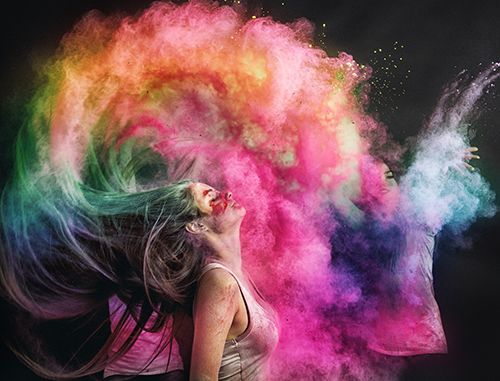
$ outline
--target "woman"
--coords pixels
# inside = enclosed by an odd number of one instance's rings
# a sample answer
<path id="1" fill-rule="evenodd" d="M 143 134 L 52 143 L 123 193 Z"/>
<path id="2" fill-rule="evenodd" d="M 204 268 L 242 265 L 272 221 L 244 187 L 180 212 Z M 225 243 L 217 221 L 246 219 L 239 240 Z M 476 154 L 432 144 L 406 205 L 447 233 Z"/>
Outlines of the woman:
<path id="1" fill-rule="evenodd" d="M 230 192 L 222 193 L 205 184 L 192 182 L 188 187 L 202 217 L 186 224 L 185 229 L 191 234 L 200 250 L 206 253 L 205 264 L 200 274 L 193 311 L 194 319 L 194 336 L 185 329 L 172 344 L 170 360 L 173 362 L 166 368 L 165 351 L 146 368 L 141 368 L 137 365 L 145 363 L 145 350 L 151 342 L 160 341 L 161 335 L 143 331 L 132 349 L 134 357 L 127 353 L 112 366 L 108 365 L 104 374 L 157 374 L 155 380 L 180 379 L 179 371 L 182 367 L 180 351 L 177 341 L 184 345 L 192 337 L 192 352 L 190 374 L 190 380 L 210 380 L 225 379 L 252 380 L 265 379 L 267 362 L 277 340 L 277 327 L 275 318 L 269 306 L 264 302 L 243 272 L 242 267 L 240 241 L 240 226 L 246 210 L 233 200 Z M 170 370 L 159 379 L 158 367 Z M 121 307 L 115 298 L 110 305 Z M 128 371 L 124 372 L 123 363 L 127 364 Z M 184 364 L 186 368 L 189 360 L 185 359 Z M 116 376 L 109 378 L 115 380 L 121 379 Z"/>
<path id="2" fill-rule="evenodd" d="M 190 373 L 190 380 L 265 380 L 269 358 L 277 343 L 278 337 L 277 323 L 272 311 L 264 301 L 242 269 L 240 238 L 240 226 L 246 210 L 234 200 L 230 192 L 222 194 L 204 183 L 194 183 L 189 187 L 203 217 L 186 225 L 186 229 L 208 247 L 211 253 L 201 273 L 193 308 L 194 334 Z"/>
<path id="3" fill-rule="evenodd" d="M 227 193 L 223 195 L 205 184 L 182 181 L 165 187 L 136 192 L 111 192 L 81 185 L 66 204 L 64 197 L 58 197 L 59 206 L 55 215 L 47 215 L 54 207 L 40 209 L 36 219 L 24 220 L 22 240 L 18 235 L 1 259 L 2 290 L 11 303 L 38 318 L 51 319 L 70 318 L 94 311 L 115 295 L 127 308 L 121 309 L 113 331 L 99 352 L 89 361 L 73 370 L 55 369 L 40 361 L 40 353 L 16 351 L 20 358 L 42 376 L 53 378 L 75 378 L 101 370 L 124 356 L 146 332 L 156 332 L 157 347 L 150 361 L 173 345 L 173 338 L 180 329 L 179 319 L 174 319 L 168 330 L 164 328 L 174 317 L 190 315 L 195 288 L 197 297 L 194 309 L 194 334 L 190 375 L 192 380 L 223 379 L 263 379 L 265 366 L 277 340 L 276 326 L 272 315 L 250 286 L 241 269 L 239 230 L 245 211 Z M 15 192 L 8 192 L 12 200 L 4 200 L 4 217 L 20 209 Z M 38 250 L 29 253 L 37 266 L 26 266 L 24 252 L 35 244 Z M 5 222 L 4 233 L 7 238 L 14 235 L 17 226 Z M 49 239 L 40 240 L 39 230 L 49 235 Z M 42 194 L 43 204 L 52 202 L 50 197 Z M 135 368 L 137 376 L 146 369 L 142 365 Z M 75 285 L 75 279 L 85 279 L 83 283 Z M 58 260 L 57 268 L 53 268 L 55 256 Z M 75 198 L 82 202 L 77 207 L 74 203 Z M 126 327 L 133 318 L 132 329 Z"/>
<path id="4" fill-rule="evenodd" d="M 368 347 L 376 352 L 391 356 L 412 356 L 435 353 L 447 353 L 447 344 L 438 305 L 434 295 L 432 267 L 436 232 L 426 226 L 397 215 L 400 202 L 400 188 L 388 166 L 382 162 L 377 162 L 375 168 L 379 174 L 380 186 L 377 199 L 372 203 L 371 208 L 378 224 L 382 226 L 386 225 L 397 231 L 400 243 L 398 252 L 393 252 L 390 270 L 381 281 L 377 296 L 376 313 L 372 322 L 370 336 L 367 341 Z M 385 240 L 393 240 L 393 236 L 385 234 Z"/>
<path id="5" fill-rule="evenodd" d="M 193 342 L 190 375 L 190 380 L 245 379 L 243 380 L 265 379 L 265 370 L 269 356 L 277 342 L 277 330 L 276 321 L 271 309 L 261 298 L 242 270 L 241 252 L 239 236 L 240 226 L 246 210 L 233 200 L 231 193 L 221 193 L 203 183 L 193 183 L 188 186 L 202 217 L 186 224 L 186 229 L 196 240 L 198 246 L 206 252 L 205 265 L 199 278 L 194 309 L 194 338 Z M 181 367 L 179 349 L 174 340 L 171 355 L 173 362 L 168 368 L 173 371 L 161 379 L 174 379 Z M 151 341 L 159 341 L 159 335 L 144 332 L 139 336 L 139 340 L 149 334 Z M 144 358 L 144 345 L 136 342 L 133 348 L 141 347 L 142 351 L 135 351 Z M 185 331 L 177 340 L 185 342 L 190 333 Z M 107 366 L 108 375 L 111 367 L 118 374 L 118 368 Z M 148 370 L 140 374 L 155 374 Z M 136 367 L 136 375 L 141 369 Z M 129 375 L 131 361 L 129 357 Z M 135 358 L 134 363 L 140 363 Z M 184 365 L 188 364 L 185 358 Z M 115 300 L 112 305 L 117 305 Z"/>
<path id="6" fill-rule="evenodd" d="M 401 191 L 392 171 L 383 161 L 370 158 L 362 163 L 365 181 L 362 185 L 362 197 L 355 201 L 364 219 L 354 228 L 346 217 L 332 238 L 332 246 L 337 250 L 334 259 L 336 265 L 343 266 L 357 279 L 364 296 L 363 303 L 359 303 L 358 323 L 366 328 L 365 338 L 370 349 L 381 354 L 392 356 L 410 356 L 447 353 L 447 343 L 439 309 L 434 293 L 433 278 L 433 258 L 436 230 L 404 214 Z M 474 167 L 467 162 L 472 159 L 479 159 L 477 147 L 469 147 L 462 153 L 463 167 L 473 171 Z M 366 316 L 372 316 L 370 323 L 366 325 Z M 456 169 L 459 174 L 462 169 L 459 165 Z"/>

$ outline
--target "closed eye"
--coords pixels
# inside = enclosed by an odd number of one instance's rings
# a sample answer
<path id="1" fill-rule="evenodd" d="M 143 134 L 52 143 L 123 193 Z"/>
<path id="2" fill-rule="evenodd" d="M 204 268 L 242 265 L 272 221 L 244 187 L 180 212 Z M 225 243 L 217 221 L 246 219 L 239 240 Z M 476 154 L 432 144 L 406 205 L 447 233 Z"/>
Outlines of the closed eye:
<path id="1" fill-rule="evenodd" d="M 208 189 L 203 191 L 203 196 L 207 196 L 211 194 L 209 193 L 212 193 L 212 198 L 215 198 L 215 193 L 214 189 Z"/>
<path id="2" fill-rule="evenodd" d="M 208 189 L 203 191 L 203 196 L 208 198 L 209 205 L 211 206 L 218 197 L 217 192 L 213 189 Z"/>
<path id="3" fill-rule="evenodd" d="M 384 173 L 386 174 L 385 175 L 386 179 L 394 179 L 394 175 L 392 171 L 388 171 Z"/>

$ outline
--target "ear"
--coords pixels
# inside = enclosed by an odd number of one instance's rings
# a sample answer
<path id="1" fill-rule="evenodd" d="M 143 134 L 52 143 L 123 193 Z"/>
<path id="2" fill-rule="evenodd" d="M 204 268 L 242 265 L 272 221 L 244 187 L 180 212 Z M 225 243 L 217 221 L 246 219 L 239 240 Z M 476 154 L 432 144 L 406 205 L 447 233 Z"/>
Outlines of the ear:
<path id="1" fill-rule="evenodd" d="M 194 234 L 200 234 L 207 231 L 208 229 L 204 224 L 198 221 L 192 221 L 194 222 L 189 222 L 189 223 L 185 225 L 185 228 L 189 233 Z"/>

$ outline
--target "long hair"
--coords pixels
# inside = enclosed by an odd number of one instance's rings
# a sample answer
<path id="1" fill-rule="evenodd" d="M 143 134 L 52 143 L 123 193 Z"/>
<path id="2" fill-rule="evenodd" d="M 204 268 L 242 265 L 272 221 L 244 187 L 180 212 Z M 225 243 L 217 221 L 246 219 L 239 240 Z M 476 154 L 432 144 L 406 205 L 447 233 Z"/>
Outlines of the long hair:
<path id="1" fill-rule="evenodd" d="M 143 330 L 159 331 L 164 325 L 167 319 L 180 308 L 190 309 L 196 280 L 202 265 L 203 256 L 184 226 L 201 216 L 189 188 L 190 179 L 163 185 L 157 171 L 150 165 L 159 162 L 150 149 L 134 142 L 108 147 L 90 143 L 84 165 L 76 175 L 72 168 L 54 168 L 41 163 L 39 148 L 30 145 L 34 138 L 25 129 L 18 139 L 14 175 L 3 192 L 1 206 L 2 242 L 0 261 L 0 291 L 3 298 L 19 312 L 35 321 L 73 318 L 92 313 L 107 306 L 108 298 L 116 294 L 127 307 L 116 328 L 92 359 L 71 369 L 45 361 L 39 345 L 31 346 L 31 353 L 16 340 L 7 341 L 17 356 L 37 373 L 47 378 L 74 378 L 95 373 L 128 350 Z M 133 332 L 117 353 L 110 356 L 109 350 L 118 338 L 125 323 L 131 317 L 137 322 Z M 152 325 L 148 322 L 153 313 L 156 318 Z M 148 180 L 142 184 L 138 180 L 144 175 Z M 155 177 L 143 172 L 154 171 Z M 168 341 L 163 338 L 162 347 Z"/>

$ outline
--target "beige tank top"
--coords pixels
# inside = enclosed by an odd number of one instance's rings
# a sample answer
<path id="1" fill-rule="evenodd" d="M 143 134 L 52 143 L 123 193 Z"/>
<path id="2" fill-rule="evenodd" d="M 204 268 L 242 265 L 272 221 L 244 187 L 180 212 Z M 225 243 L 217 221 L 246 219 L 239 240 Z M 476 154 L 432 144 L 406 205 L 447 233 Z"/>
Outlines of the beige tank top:
<path id="1" fill-rule="evenodd" d="M 200 278 L 209 271 L 213 269 L 219 268 L 223 269 L 232 275 L 238 284 L 248 312 L 249 319 L 247 329 L 240 335 L 233 339 L 226 341 L 224 348 L 218 380 L 227 380 L 231 381 L 242 380 L 246 381 L 255 380 L 267 380 L 268 365 L 270 357 L 278 342 L 279 334 L 278 323 L 276 315 L 269 305 L 265 303 L 254 285 L 247 286 L 244 281 L 240 280 L 232 271 L 222 264 L 217 262 L 212 262 L 205 266 L 202 271 Z"/>

